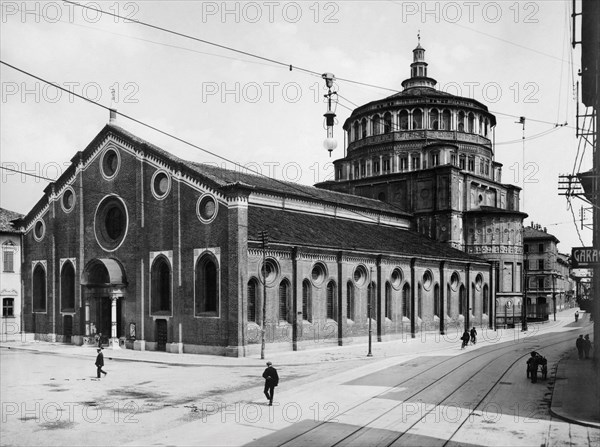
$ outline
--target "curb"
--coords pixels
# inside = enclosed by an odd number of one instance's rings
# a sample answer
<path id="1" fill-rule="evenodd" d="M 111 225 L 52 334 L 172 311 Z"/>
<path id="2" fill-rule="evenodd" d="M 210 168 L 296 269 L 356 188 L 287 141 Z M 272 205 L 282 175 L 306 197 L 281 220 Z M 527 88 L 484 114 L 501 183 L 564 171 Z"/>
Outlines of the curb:
<path id="1" fill-rule="evenodd" d="M 600 423 L 589 421 L 583 421 L 563 413 L 562 411 L 555 411 L 553 408 L 553 404 L 555 400 L 555 394 L 558 382 L 557 381 L 558 372 L 561 364 L 565 359 L 563 356 L 557 363 L 556 368 L 554 372 L 554 385 L 550 404 L 549 408 L 549 412 L 552 416 L 570 423 L 591 428 L 600 429 Z"/>

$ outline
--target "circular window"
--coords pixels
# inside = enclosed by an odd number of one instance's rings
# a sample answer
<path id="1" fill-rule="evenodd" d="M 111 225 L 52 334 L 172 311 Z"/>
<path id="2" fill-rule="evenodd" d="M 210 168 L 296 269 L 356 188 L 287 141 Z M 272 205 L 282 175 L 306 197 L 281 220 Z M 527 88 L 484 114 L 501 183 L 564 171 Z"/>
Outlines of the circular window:
<path id="1" fill-rule="evenodd" d="M 366 266 L 360 265 L 355 268 L 353 276 L 354 282 L 358 285 L 356 286 L 361 286 L 365 284 L 367 280 L 367 271 L 365 267 Z"/>
<path id="2" fill-rule="evenodd" d="M 120 164 L 120 160 L 118 152 L 113 149 L 109 149 L 104 152 L 101 160 L 102 170 L 103 175 L 108 179 L 113 178 L 116 174 L 119 168 Z"/>
<path id="3" fill-rule="evenodd" d="M 152 181 L 152 192 L 154 196 L 158 199 L 162 199 L 166 197 L 170 190 L 170 178 L 165 171 L 159 171 L 154 174 Z"/>
<path id="4" fill-rule="evenodd" d="M 197 214 L 200 220 L 204 223 L 208 223 L 212 221 L 216 217 L 217 211 L 218 206 L 216 201 L 213 196 L 209 195 L 204 195 L 198 200 L 197 207 Z"/>
<path id="5" fill-rule="evenodd" d="M 314 265 L 311 272 L 311 277 L 313 284 L 318 285 L 319 285 L 323 282 L 327 275 L 327 270 L 324 264 L 323 264 L 319 262 Z"/>
<path id="6" fill-rule="evenodd" d="M 451 275 L 450 282 L 452 290 L 456 291 L 458 287 L 460 280 L 459 274 L 456 272 L 455 272 Z"/>
<path id="7" fill-rule="evenodd" d="M 63 194 L 61 202 L 62 207 L 65 212 L 69 212 L 73 209 L 75 202 L 75 195 L 73 189 L 69 187 L 70 188 L 67 188 Z"/>
<path id="8" fill-rule="evenodd" d="M 40 219 L 35 223 L 34 228 L 33 234 L 35 239 L 39 241 L 44 238 L 45 232 L 45 225 L 44 221 Z"/>
<path id="9" fill-rule="evenodd" d="M 100 246 L 107 251 L 114 251 L 121 245 L 127 233 L 128 227 L 128 217 L 127 210 L 123 201 L 115 196 L 109 196 L 102 200 L 96 211 L 94 226 L 95 236 Z"/>
<path id="10" fill-rule="evenodd" d="M 260 273 L 260 277 L 261 281 L 266 280 L 267 285 L 272 284 L 277 278 L 279 274 L 279 268 L 277 262 L 273 259 L 270 258 L 266 259 L 264 264 L 261 263 Z"/>
<path id="11" fill-rule="evenodd" d="M 403 275 L 401 270 L 400 268 L 396 268 L 392 271 L 391 278 L 391 283 L 393 288 L 397 290 L 399 289 L 403 279 Z"/>
<path id="12" fill-rule="evenodd" d="M 423 283 L 423 287 L 425 290 L 429 290 L 431 287 L 433 281 L 433 277 L 431 272 L 428 269 L 423 275 L 423 280 L 422 278 Z"/>

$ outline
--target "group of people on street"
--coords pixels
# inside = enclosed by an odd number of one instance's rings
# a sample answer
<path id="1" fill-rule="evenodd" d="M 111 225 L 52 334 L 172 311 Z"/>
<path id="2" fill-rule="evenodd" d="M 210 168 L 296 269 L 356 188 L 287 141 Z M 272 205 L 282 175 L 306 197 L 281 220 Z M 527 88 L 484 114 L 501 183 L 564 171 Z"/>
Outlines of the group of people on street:
<path id="1" fill-rule="evenodd" d="M 468 345 L 469 341 L 470 341 L 472 345 L 476 344 L 477 331 L 476 330 L 474 326 L 470 331 L 465 330 L 461 338 L 462 342 L 461 350 L 462 349 L 463 349 Z"/>
<path id="2" fill-rule="evenodd" d="M 588 334 L 584 336 L 582 335 L 579 336 L 576 341 L 576 346 L 578 353 L 578 357 L 580 360 L 586 358 L 584 359 L 589 359 L 589 353 L 591 349 L 591 341 Z"/>

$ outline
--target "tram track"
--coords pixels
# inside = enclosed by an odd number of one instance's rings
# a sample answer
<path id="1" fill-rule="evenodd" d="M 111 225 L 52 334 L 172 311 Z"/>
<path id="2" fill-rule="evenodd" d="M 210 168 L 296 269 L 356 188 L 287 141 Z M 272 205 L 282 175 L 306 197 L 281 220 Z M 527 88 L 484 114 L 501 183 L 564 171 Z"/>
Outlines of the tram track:
<path id="1" fill-rule="evenodd" d="M 384 413 L 365 421 L 360 427 L 350 431 L 331 445 L 339 446 L 354 445 L 366 445 L 364 438 L 368 438 L 370 430 L 382 430 L 378 428 L 374 428 L 374 424 L 395 411 L 402 414 L 402 406 L 408 402 L 412 402 L 441 382 L 449 380 L 452 374 L 463 368 L 470 363 L 489 358 L 491 359 L 485 368 L 479 369 L 455 386 L 441 398 L 436 398 L 434 403 L 430 403 L 431 409 L 425 412 L 412 423 L 399 433 L 391 427 L 387 432 L 394 435 L 377 445 L 401 445 L 405 436 L 415 427 L 431 414 L 435 409 L 446 402 L 463 387 L 483 373 L 488 367 L 492 368 L 507 355 L 515 354 L 515 344 L 508 344 L 480 353 L 476 352 L 470 353 L 466 359 L 464 355 L 453 356 L 439 362 L 427 371 L 420 371 L 374 395 L 355 404 L 341 413 L 336 414 L 336 418 L 349 415 L 362 407 L 366 407 L 377 399 L 385 398 L 395 391 L 401 393 L 416 378 L 423 380 L 423 376 L 432 376 L 433 380 L 401 399 L 399 403 L 391 407 Z M 457 429 L 452 432 L 445 445 L 450 441 L 502 380 L 515 364 L 528 355 L 533 350 L 544 349 L 557 344 L 556 340 L 566 344 L 563 334 L 545 335 L 542 346 L 536 339 L 526 340 L 533 343 L 524 343 L 516 349 L 525 351 L 503 368 L 499 378 L 489 387 L 472 407 Z M 285 446 L 304 445 L 303 439 L 308 435 L 315 435 L 321 430 L 325 430 L 329 425 L 337 423 L 332 421 L 322 421 L 314 426 L 297 434 L 280 445 Z M 447 368 L 455 362 L 459 364 Z M 499 350 L 506 352 L 498 354 Z"/>

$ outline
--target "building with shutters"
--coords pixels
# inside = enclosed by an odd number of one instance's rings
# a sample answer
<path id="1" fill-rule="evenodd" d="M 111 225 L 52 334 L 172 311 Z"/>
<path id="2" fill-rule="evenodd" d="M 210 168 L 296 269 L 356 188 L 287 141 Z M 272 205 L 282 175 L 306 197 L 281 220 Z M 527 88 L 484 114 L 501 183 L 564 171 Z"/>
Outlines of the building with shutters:
<path id="1" fill-rule="evenodd" d="M 571 271 L 567 254 L 559 253 L 558 248 L 559 240 L 553 235 L 547 232 L 547 228 L 532 223 L 524 228 L 524 254 L 525 278 L 527 302 L 527 319 L 533 321 L 541 321 L 549 319 L 556 312 L 573 305 L 574 295 L 574 282 L 570 275 Z"/>
<path id="2" fill-rule="evenodd" d="M 0 322 L 0 336 L 2 340 L 12 340 L 20 336 L 21 326 L 21 234 L 17 227 L 11 222 L 24 216 L 20 214 L 0 207 L 0 247 L 2 252 L 0 260 L 0 300 L 2 304 L 2 318 Z"/>

